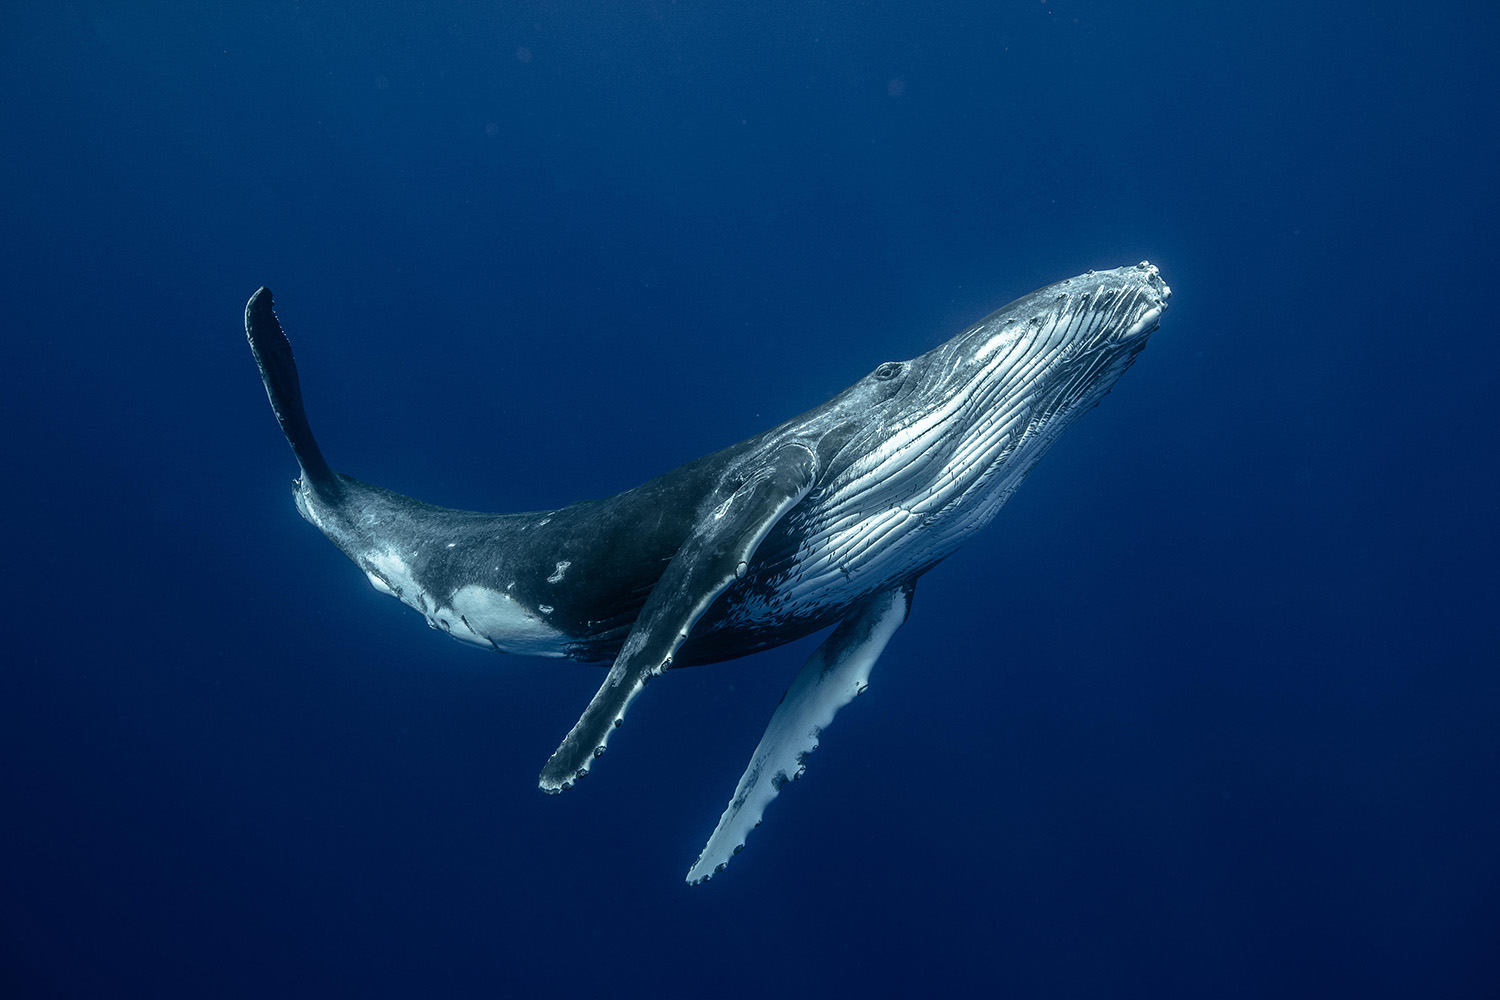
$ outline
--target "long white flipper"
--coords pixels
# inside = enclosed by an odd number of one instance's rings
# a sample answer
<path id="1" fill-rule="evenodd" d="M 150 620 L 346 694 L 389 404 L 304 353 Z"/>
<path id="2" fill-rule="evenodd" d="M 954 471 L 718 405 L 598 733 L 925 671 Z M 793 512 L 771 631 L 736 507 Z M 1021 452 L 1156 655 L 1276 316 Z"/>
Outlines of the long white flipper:
<path id="1" fill-rule="evenodd" d="M 908 583 L 872 595 L 854 609 L 804 664 L 776 709 L 718 825 L 686 878 L 689 884 L 701 884 L 726 867 L 729 860 L 742 849 L 749 832 L 760 824 L 765 808 L 788 780 L 795 780 L 803 773 L 807 756 L 818 747 L 820 735 L 838 711 L 866 689 L 871 668 L 909 612 L 914 584 Z"/>
<path id="2" fill-rule="evenodd" d="M 576 724 L 542 770 L 539 787 L 550 794 L 566 790 L 589 771 L 592 761 L 602 754 L 612 730 L 620 725 L 628 706 L 649 680 L 665 670 L 697 621 L 718 596 L 744 574 L 756 550 L 771 528 L 810 491 L 817 475 L 816 459 L 810 447 L 793 439 L 745 470 L 743 482 L 698 521 L 655 585 L 604 682 Z"/>

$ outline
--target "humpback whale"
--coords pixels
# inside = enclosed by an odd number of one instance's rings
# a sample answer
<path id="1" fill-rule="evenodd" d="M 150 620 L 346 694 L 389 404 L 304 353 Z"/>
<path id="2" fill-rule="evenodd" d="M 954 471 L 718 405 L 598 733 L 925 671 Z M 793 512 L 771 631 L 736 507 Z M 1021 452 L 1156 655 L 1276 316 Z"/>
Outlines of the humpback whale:
<path id="1" fill-rule="evenodd" d="M 797 778 L 836 712 L 865 690 L 872 667 L 909 612 L 917 580 L 992 518 L 1063 431 L 1104 396 L 1142 350 L 1172 295 L 1155 266 L 1144 263 L 1075 276 L 1021 297 L 917 358 L 883 362 L 831 400 L 749 439 L 692 461 L 621 494 L 534 513 L 483 513 L 440 507 L 334 472 L 311 433 L 290 343 L 277 320 L 270 289 L 260 288 L 246 304 L 245 327 L 270 403 L 301 470 L 292 492 L 297 509 L 364 572 L 373 587 L 420 612 L 431 627 L 462 641 L 505 653 L 610 664 L 599 690 L 540 772 L 541 789 L 561 793 L 590 771 L 643 686 L 669 669 L 727 660 L 833 628 L 793 679 L 687 880 L 697 885 L 725 868 L 785 782 Z"/>

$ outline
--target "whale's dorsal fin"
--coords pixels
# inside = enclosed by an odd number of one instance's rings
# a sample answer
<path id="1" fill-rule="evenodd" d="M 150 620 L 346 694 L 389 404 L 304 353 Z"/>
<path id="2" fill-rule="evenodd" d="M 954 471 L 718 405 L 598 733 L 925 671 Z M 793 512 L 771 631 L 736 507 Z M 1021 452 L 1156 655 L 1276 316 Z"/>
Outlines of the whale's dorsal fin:
<path id="1" fill-rule="evenodd" d="M 914 580 L 872 595 L 856 606 L 807 660 L 778 705 L 731 799 L 700 856 L 686 877 L 689 884 L 701 884 L 723 869 L 744 845 L 749 832 L 760 824 L 764 810 L 785 783 L 802 775 L 807 756 L 817 749 L 821 734 L 838 710 L 866 689 L 870 671 L 895 631 L 903 624 L 910 610 Z"/>
<path id="2" fill-rule="evenodd" d="M 691 531 L 651 591 L 605 681 L 571 731 L 545 765 L 538 782 L 544 791 L 560 793 L 589 771 L 590 762 L 602 753 L 612 730 L 620 724 L 630 703 L 649 680 L 669 668 L 676 652 L 700 617 L 726 588 L 745 573 L 759 545 L 774 525 L 809 492 L 816 478 L 816 460 L 810 447 L 796 440 L 780 443 L 768 455 L 749 458 L 737 468 L 739 485 L 727 486 L 706 503 Z"/>

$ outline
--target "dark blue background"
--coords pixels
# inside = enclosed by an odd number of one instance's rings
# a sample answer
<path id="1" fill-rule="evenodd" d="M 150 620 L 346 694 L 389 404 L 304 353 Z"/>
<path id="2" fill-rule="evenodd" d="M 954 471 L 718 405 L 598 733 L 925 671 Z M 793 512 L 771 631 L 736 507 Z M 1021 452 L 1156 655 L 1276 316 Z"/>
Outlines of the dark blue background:
<path id="1" fill-rule="evenodd" d="M 1500 662 L 1496 598 L 1497 21 L 1493 4 L 1051 2 L 990 4 L 680 3 L 11 5 L 0 28 L 0 185 L 5 653 L 0 675 L 0 990 L 12 995 L 856 996 L 971 991 L 1020 996 L 1494 996 L 1500 983 Z M 298 349 L 313 422 L 336 467 L 448 506 L 520 511 L 610 493 L 816 404 L 885 359 L 916 355 L 1012 297 L 1067 275 L 1150 258 L 1177 295 L 1136 369 L 1063 440 L 993 526 L 928 578 L 872 681 L 730 870 L 704 889 L 681 883 L 807 644 L 670 677 L 651 689 L 588 784 L 555 800 L 536 791 L 536 772 L 596 688 L 598 668 L 486 655 L 438 638 L 367 583 L 292 510 L 293 461 L 274 424 L 240 328 L 244 299 L 267 283 Z"/>

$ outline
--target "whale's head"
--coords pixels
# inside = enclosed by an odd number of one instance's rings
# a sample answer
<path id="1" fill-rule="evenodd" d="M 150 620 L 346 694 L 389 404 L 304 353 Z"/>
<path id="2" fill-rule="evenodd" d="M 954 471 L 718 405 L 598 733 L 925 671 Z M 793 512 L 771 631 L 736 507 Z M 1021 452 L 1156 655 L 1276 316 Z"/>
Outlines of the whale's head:
<path id="1" fill-rule="evenodd" d="M 1154 265 L 1143 264 L 1088 273 L 1046 287 L 1016 300 L 926 354 L 906 362 L 886 362 L 865 379 L 872 388 L 885 385 L 868 411 L 829 492 L 841 516 L 867 518 L 882 510 L 897 513 L 902 524 L 924 530 L 904 532 L 892 525 L 890 537 L 904 535 L 923 550 L 916 561 L 928 565 L 952 551 L 964 535 L 989 520 L 1059 435 L 1101 398 L 1130 366 L 1156 328 L 1172 294 Z"/>
<path id="2" fill-rule="evenodd" d="M 928 399 L 927 419 L 944 424 L 949 434 L 968 439 L 986 438 L 997 430 L 1025 435 L 1047 432 L 1058 418 L 1064 418 L 1059 433 L 1082 410 L 1096 403 L 1131 364 L 1156 329 L 1172 293 L 1154 265 L 1144 262 L 1134 266 L 1088 273 L 1056 283 L 1016 300 L 912 363 L 916 391 Z"/>

